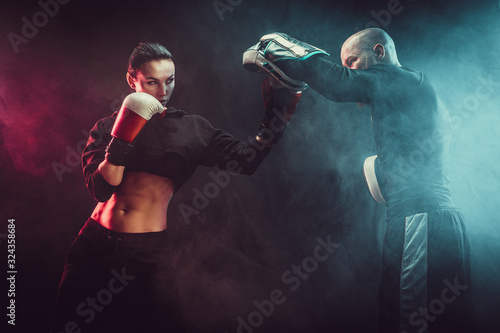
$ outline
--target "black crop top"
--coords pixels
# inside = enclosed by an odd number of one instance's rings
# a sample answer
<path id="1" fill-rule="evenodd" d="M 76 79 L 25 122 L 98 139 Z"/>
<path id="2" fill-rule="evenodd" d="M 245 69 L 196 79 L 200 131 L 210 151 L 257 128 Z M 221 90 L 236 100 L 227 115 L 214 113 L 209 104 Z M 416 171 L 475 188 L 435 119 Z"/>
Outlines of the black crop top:
<path id="1" fill-rule="evenodd" d="M 132 172 L 145 172 L 172 179 L 176 191 L 191 177 L 198 165 L 211 166 L 217 166 L 222 169 L 227 169 L 229 164 L 232 170 L 237 170 L 244 174 L 253 174 L 266 156 L 270 150 L 254 139 L 248 143 L 244 143 L 222 130 L 214 128 L 207 120 L 200 116 L 187 114 L 183 111 L 172 108 L 168 108 L 164 119 L 157 115 L 147 122 L 134 142 L 135 146 L 135 153 L 130 162 L 125 169 L 125 173 Z M 116 119 L 117 111 L 113 115 L 99 120 L 91 130 L 87 144 L 82 155 L 82 162 L 86 185 L 91 195 L 97 200 L 101 202 L 107 201 L 119 186 L 113 186 L 106 182 L 97 167 L 105 159 L 105 150 L 111 138 L 111 130 Z"/>

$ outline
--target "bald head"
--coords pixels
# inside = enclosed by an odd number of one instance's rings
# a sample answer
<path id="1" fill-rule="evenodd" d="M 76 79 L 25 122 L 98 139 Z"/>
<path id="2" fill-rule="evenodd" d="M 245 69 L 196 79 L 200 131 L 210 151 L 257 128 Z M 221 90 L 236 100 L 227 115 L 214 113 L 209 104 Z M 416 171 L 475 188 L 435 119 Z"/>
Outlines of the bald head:
<path id="1" fill-rule="evenodd" d="M 342 46 L 341 55 L 342 64 L 347 67 L 355 69 L 365 69 L 379 63 L 389 63 L 397 66 L 401 66 L 398 60 L 394 42 L 390 36 L 383 30 L 376 28 L 370 28 L 358 32 L 349 37 Z"/>

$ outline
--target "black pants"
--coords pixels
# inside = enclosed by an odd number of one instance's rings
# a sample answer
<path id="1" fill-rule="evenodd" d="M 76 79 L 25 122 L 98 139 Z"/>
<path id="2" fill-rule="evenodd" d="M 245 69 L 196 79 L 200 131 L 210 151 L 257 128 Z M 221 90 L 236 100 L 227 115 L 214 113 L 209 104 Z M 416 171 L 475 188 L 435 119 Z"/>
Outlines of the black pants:
<path id="1" fill-rule="evenodd" d="M 474 320 L 473 306 L 470 298 L 471 286 L 469 244 L 462 214 L 457 209 L 441 209 L 431 212 L 411 215 L 407 217 L 388 221 L 384 243 L 383 258 L 383 267 L 379 293 L 379 333 L 413 333 L 473 332 Z"/>
<path id="2" fill-rule="evenodd" d="M 68 254 L 56 301 L 52 333 L 70 331 L 85 332 L 184 332 L 178 292 L 175 286 L 174 275 L 169 268 L 169 250 L 166 231 L 146 233 L 118 233 L 105 228 L 90 218 L 76 238 Z"/>

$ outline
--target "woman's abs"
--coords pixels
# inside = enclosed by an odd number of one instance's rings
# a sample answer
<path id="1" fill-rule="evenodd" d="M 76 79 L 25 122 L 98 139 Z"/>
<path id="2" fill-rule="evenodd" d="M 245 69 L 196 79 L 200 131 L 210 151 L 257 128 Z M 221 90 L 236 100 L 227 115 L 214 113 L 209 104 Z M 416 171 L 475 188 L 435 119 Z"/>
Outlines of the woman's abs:
<path id="1" fill-rule="evenodd" d="M 139 172 L 134 172 L 125 174 L 119 188 L 108 201 L 100 203 L 96 206 L 90 217 L 108 229 L 120 232 L 139 233 L 160 231 L 166 229 L 167 225 L 167 208 L 174 191 L 174 186 L 173 181 L 167 178 L 147 173 Z"/>

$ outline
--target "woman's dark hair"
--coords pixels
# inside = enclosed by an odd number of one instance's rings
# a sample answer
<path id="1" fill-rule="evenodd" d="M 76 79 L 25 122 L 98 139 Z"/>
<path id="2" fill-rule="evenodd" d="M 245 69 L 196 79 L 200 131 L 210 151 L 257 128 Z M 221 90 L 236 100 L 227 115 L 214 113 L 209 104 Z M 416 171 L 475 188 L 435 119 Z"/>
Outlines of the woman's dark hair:
<path id="1" fill-rule="evenodd" d="M 158 43 L 139 43 L 134 49 L 129 59 L 128 73 L 135 78 L 137 69 L 143 64 L 155 60 L 172 59 L 172 54 L 162 45 Z"/>

